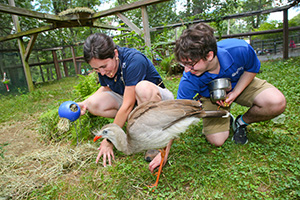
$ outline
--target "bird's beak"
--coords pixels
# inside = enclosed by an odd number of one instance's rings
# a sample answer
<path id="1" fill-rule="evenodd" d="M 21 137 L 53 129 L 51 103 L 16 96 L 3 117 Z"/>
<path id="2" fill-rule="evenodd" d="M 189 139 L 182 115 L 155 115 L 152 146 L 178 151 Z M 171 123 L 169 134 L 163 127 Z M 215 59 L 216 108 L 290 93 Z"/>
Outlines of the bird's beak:
<path id="1" fill-rule="evenodd" d="M 95 136 L 93 140 L 95 142 L 103 136 Z"/>

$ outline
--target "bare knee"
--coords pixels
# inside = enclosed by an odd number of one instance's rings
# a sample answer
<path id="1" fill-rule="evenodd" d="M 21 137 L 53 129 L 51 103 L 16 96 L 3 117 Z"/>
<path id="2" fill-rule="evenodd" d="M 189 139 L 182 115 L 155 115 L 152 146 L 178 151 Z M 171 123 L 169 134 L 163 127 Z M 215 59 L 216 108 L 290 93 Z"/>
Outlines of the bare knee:
<path id="1" fill-rule="evenodd" d="M 141 103 L 148 101 L 160 101 L 161 99 L 159 91 L 156 85 L 151 82 L 147 81 L 141 81 L 136 85 L 135 89 L 136 95 L 136 99 L 138 100 L 138 104 Z"/>
<path id="2" fill-rule="evenodd" d="M 284 112 L 286 107 L 286 100 L 283 94 L 278 100 L 277 105 L 278 109 L 277 107 L 278 112 L 277 115 L 278 115 Z"/>
<path id="3" fill-rule="evenodd" d="M 286 107 L 286 100 L 283 94 L 280 93 L 280 95 L 277 95 L 276 98 L 270 98 L 268 101 L 267 105 L 266 105 L 271 111 L 273 115 L 274 116 L 281 115 L 279 114 L 283 113 Z"/>
<path id="4" fill-rule="evenodd" d="M 224 131 L 226 132 L 222 132 L 206 135 L 207 140 L 212 144 L 218 147 L 223 145 L 229 136 L 229 131 Z"/>

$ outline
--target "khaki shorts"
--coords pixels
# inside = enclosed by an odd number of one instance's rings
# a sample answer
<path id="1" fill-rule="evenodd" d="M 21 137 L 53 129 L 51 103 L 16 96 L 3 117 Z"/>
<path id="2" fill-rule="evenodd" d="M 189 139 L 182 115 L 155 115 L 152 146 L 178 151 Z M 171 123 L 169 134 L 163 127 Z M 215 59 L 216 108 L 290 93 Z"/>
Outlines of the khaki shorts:
<path id="1" fill-rule="evenodd" d="M 266 81 L 255 77 L 253 80 L 244 90 L 238 97 L 234 102 L 240 105 L 248 107 L 252 107 L 255 97 L 259 94 L 264 90 L 271 87 L 275 87 Z M 207 135 L 210 134 L 227 131 L 230 129 L 230 117 L 226 118 L 203 118 L 203 134 Z M 217 110 L 219 106 L 216 104 L 212 103 L 210 99 L 208 98 L 203 97 L 200 99 L 203 105 L 203 109 L 206 110 Z M 230 107 L 226 108 L 220 106 L 220 110 L 226 110 L 230 111 Z"/>

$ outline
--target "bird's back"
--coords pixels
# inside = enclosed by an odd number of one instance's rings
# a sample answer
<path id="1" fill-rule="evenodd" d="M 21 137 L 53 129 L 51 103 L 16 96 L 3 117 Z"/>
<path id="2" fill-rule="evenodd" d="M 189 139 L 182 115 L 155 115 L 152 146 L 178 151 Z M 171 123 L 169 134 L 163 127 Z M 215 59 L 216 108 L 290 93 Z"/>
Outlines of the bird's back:
<path id="1" fill-rule="evenodd" d="M 166 146 L 169 141 L 179 136 L 180 133 L 185 131 L 190 124 L 197 122 L 200 120 L 198 115 L 203 113 L 201 103 L 193 100 L 165 100 L 167 101 L 152 102 L 148 102 L 140 105 L 133 110 L 129 116 L 128 120 L 127 129 L 128 136 L 130 139 L 132 148 L 138 149 L 141 151 L 147 149 L 161 148 Z"/>

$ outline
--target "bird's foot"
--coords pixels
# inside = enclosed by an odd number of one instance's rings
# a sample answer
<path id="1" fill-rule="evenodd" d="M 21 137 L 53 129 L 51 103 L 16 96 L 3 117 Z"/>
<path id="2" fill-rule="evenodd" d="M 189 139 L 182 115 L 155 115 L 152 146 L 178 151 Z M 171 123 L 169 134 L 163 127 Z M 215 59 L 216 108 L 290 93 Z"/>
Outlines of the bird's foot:
<path id="1" fill-rule="evenodd" d="M 154 176 L 158 176 L 158 171 L 151 174 Z M 161 170 L 161 172 L 162 172 L 162 171 Z"/>
<path id="2" fill-rule="evenodd" d="M 152 192 L 156 191 L 154 190 L 157 189 L 158 183 L 155 183 L 147 186 L 149 188 L 153 188 Z"/>

